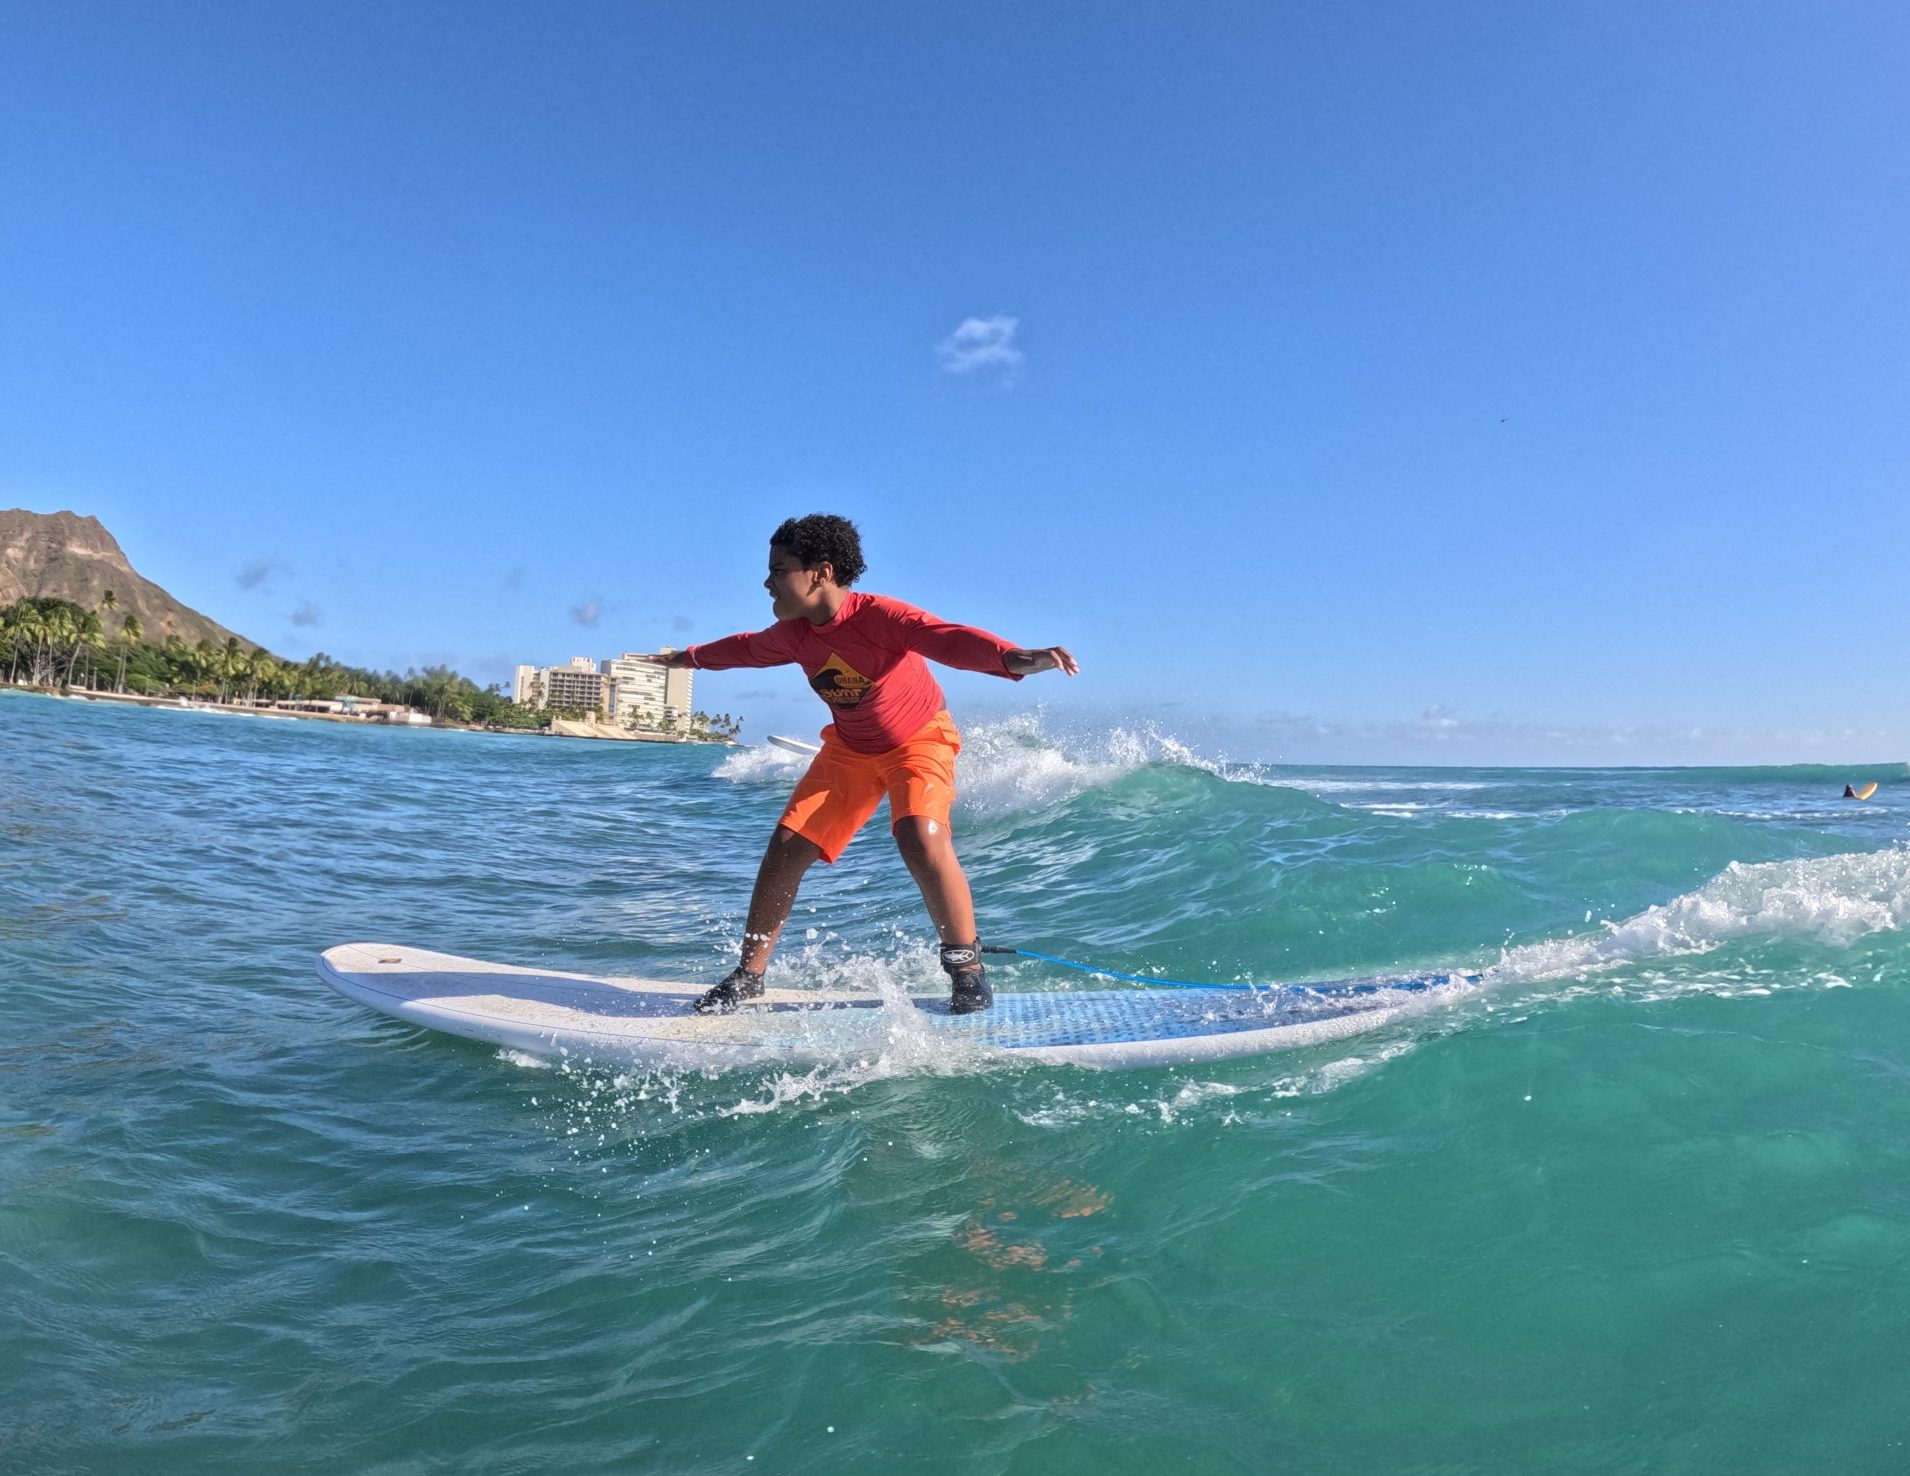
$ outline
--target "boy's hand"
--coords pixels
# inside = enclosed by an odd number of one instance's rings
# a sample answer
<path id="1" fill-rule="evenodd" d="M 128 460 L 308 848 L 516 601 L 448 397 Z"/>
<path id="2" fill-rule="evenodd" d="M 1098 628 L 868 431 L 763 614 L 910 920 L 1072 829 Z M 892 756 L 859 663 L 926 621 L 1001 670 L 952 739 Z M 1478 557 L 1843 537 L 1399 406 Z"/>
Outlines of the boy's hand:
<path id="1" fill-rule="evenodd" d="M 665 667 L 677 668 L 687 666 L 688 662 L 686 654 L 683 650 L 668 654 L 658 653 L 633 653 L 638 660 Z"/>
<path id="2" fill-rule="evenodd" d="M 1064 647 L 1057 646 L 1047 648 L 1017 649 L 1006 653 L 1003 658 L 1005 670 L 1015 675 L 1027 675 L 1048 670 L 1059 670 L 1069 676 L 1078 675 L 1079 667 L 1074 657 Z"/>

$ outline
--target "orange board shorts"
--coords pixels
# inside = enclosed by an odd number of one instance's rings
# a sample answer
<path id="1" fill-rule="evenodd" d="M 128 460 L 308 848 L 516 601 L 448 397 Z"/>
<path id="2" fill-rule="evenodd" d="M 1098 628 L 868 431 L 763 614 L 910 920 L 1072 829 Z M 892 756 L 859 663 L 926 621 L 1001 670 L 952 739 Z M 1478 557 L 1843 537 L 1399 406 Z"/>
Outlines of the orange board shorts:
<path id="1" fill-rule="evenodd" d="M 826 862 L 834 862 L 887 796 L 892 826 L 904 818 L 920 817 L 948 824 L 955 794 L 954 769 L 962 740 L 948 712 L 941 711 L 905 742 L 880 754 L 863 754 L 842 745 L 833 724 L 822 731 L 823 746 L 795 790 L 779 823 L 816 844 Z"/>

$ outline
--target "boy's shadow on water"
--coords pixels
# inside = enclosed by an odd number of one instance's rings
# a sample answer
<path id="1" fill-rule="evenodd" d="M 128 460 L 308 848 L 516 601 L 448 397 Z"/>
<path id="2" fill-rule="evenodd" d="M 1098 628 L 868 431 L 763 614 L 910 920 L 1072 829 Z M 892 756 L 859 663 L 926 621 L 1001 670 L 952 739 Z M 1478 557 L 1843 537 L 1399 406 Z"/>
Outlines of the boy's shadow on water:
<path id="1" fill-rule="evenodd" d="M 923 1321 L 928 1328 L 909 1341 L 919 1347 L 961 1342 L 1010 1362 L 1030 1359 L 1046 1338 L 1064 1328 L 1071 1318 L 1075 1292 L 1106 1251 L 1090 1226 L 1081 1223 L 1108 1210 L 1113 1197 L 1090 1183 L 1069 1178 L 1052 1179 L 1023 1165 L 992 1159 L 977 1169 L 997 1186 L 953 1230 L 936 1260 L 954 1260 Z"/>

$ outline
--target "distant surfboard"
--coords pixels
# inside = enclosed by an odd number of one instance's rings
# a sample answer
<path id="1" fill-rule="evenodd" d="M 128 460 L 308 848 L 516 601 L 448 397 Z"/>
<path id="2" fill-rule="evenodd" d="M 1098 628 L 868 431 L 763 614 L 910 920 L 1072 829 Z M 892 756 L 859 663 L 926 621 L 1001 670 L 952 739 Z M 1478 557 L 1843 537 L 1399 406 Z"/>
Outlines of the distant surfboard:
<path id="1" fill-rule="evenodd" d="M 1878 783 L 1873 781 L 1857 788 L 1853 797 L 1860 800 L 1867 800 L 1875 794 L 1878 788 Z"/>
<path id="2" fill-rule="evenodd" d="M 791 737 L 772 735 L 767 740 L 770 745 L 790 752 L 807 756 L 814 756 L 820 752 L 819 745 Z"/>
<path id="3" fill-rule="evenodd" d="M 1312 1045 L 1376 1028 L 1435 999 L 1467 994 L 1478 976 L 1450 974 L 1247 989 L 1216 987 L 999 994 L 988 1011 L 951 1017 L 945 996 L 918 996 L 898 1005 L 864 994 L 776 989 L 729 1015 L 700 1015 L 689 1010 L 702 985 L 523 968 L 384 943 L 355 943 L 330 948 L 317 960 L 320 980 L 351 999 L 413 1024 L 542 1056 L 697 1069 L 759 1063 L 810 1063 L 885 1052 L 905 1033 L 930 1046 L 997 1052 L 1040 1062 L 1104 1068 L 1180 1065 Z"/>

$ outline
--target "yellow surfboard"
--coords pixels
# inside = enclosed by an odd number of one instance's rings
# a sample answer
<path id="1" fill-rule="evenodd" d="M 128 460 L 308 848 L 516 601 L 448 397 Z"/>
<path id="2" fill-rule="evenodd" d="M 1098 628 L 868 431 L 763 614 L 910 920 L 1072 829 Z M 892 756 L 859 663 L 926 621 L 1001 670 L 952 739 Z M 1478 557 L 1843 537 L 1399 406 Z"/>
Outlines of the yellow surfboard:
<path id="1" fill-rule="evenodd" d="M 1854 797 L 1859 800 L 1867 800 L 1873 796 L 1879 787 L 1877 782 L 1873 781 L 1856 789 Z"/>

